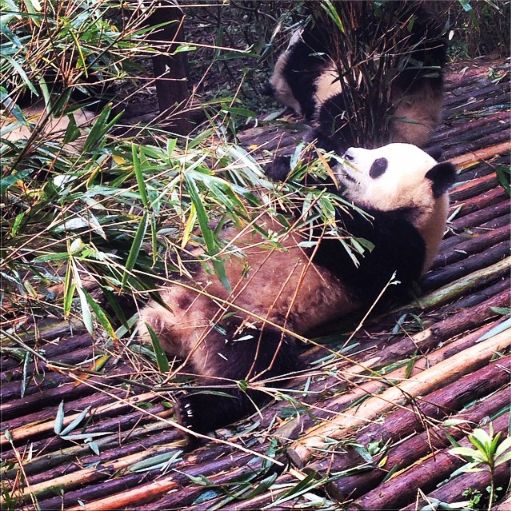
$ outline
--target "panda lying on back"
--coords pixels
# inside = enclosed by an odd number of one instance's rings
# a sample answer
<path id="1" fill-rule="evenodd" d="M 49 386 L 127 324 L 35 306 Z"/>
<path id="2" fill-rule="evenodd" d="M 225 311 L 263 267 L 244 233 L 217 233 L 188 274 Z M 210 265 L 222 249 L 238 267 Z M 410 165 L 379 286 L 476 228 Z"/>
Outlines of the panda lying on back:
<path id="1" fill-rule="evenodd" d="M 279 56 L 266 90 L 277 100 L 318 125 L 307 137 L 318 141 L 317 145 L 328 151 L 337 151 L 339 155 L 348 147 L 356 143 L 353 133 L 363 134 L 365 148 L 374 143 L 404 142 L 423 147 L 429 140 L 440 119 L 443 95 L 443 70 L 447 54 L 447 43 L 444 24 L 420 2 L 383 2 L 380 15 L 376 15 L 371 2 L 360 2 L 354 7 L 347 6 L 350 2 L 337 4 L 338 14 L 342 17 L 359 12 L 358 22 L 362 25 L 343 37 L 357 38 L 350 46 L 364 49 L 363 55 L 345 57 L 352 60 L 353 69 L 339 69 L 340 64 L 328 30 L 339 30 L 333 24 L 325 25 L 317 21 L 294 33 L 286 50 Z M 361 94 L 352 82 L 365 83 L 371 81 L 370 87 L 389 88 L 391 108 L 387 110 L 381 99 L 387 92 L 373 94 L 364 89 L 367 96 L 369 114 L 353 113 L 353 102 L 344 89 L 351 86 L 350 94 Z M 361 116 L 372 117 L 376 112 L 376 119 L 370 122 L 382 124 L 381 132 L 388 131 L 388 135 L 378 140 L 370 140 L 357 120 Z M 395 63 L 396 69 L 387 70 L 384 77 L 378 69 L 378 61 L 383 70 L 387 69 L 384 60 Z M 379 116 L 382 108 L 385 115 Z M 351 75 L 351 81 L 344 76 Z"/>
<path id="2" fill-rule="evenodd" d="M 361 258 L 357 268 L 337 237 L 326 237 L 319 226 L 312 234 L 318 245 L 306 249 L 299 245 L 305 236 L 289 231 L 280 249 L 270 248 L 258 233 L 233 227 L 224 229 L 223 238 L 243 250 L 244 258 L 238 254 L 225 258 L 226 273 L 232 288 L 230 292 L 213 276 L 200 269 L 192 281 L 160 289 L 161 302 L 151 301 L 140 313 L 138 329 L 142 340 L 149 342 L 150 338 L 146 325 L 151 327 L 168 353 L 186 360 L 199 378 L 199 385 L 219 390 L 229 396 L 195 392 L 186 394 L 178 399 L 178 417 L 182 424 L 196 432 L 207 432 L 232 422 L 254 411 L 254 405 L 265 401 L 265 393 L 251 389 L 245 393 L 237 387 L 236 380 L 258 380 L 287 374 L 298 368 L 293 339 L 282 331 L 305 335 L 313 329 L 371 304 L 395 272 L 398 280 L 405 286 L 419 278 L 431 265 L 444 232 L 448 208 L 448 189 L 455 180 L 455 169 L 449 162 L 439 163 L 414 145 L 396 143 L 375 149 L 349 148 L 344 155 L 344 163 L 334 167 L 334 172 L 346 197 L 369 214 L 370 218 L 354 212 L 338 212 L 336 221 L 355 237 L 364 238 L 374 244 L 374 249 Z M 283 230 L 275 219 L 268 216 L 259 223 L 267 230 Z"/>

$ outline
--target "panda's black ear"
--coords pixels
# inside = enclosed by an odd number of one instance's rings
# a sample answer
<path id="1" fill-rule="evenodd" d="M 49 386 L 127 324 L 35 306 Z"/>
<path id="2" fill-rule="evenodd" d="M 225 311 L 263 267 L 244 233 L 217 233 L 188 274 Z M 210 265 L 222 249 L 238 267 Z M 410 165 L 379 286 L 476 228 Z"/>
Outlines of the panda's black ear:
<path id="1" fill-rule="evenodd" d="M 425 177 L 432 181 L 432 189 L 434 197 L 437 198 L 447 191 L 454 183 L 456 178 L 456 170 L 453 164 L 449 162 L 442 162 L 437 164 L 427 172 Z"/>

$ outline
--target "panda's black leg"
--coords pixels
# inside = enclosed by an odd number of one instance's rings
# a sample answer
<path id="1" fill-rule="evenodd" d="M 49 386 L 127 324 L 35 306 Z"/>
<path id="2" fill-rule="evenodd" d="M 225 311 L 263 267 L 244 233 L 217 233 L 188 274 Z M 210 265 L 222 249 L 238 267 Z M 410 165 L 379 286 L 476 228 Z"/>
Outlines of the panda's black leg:
<path id="1" fill-rule="evenodd" d="M 271 329 L 258 330 L 245 328 L 242 332 L 231 326 L 227 335 L 219 336 L 215 334 L 214 339 L 207 339 L 208 365 L 208 375 L 200 377 L 199 384 L 205 388 L 178 397 L 178 418 L 182 425 L 198 433 L 206 433 L 227 425 L 255 411 L 257 407 L 269 399 L 266 393 L 247 388 L 243 390 L 237 386 L 237 382 L 258 376 L 262 379 L 290 373 L 298 368 L 298 362 L 293 341 L 285 337 L 278 331 Z"/>

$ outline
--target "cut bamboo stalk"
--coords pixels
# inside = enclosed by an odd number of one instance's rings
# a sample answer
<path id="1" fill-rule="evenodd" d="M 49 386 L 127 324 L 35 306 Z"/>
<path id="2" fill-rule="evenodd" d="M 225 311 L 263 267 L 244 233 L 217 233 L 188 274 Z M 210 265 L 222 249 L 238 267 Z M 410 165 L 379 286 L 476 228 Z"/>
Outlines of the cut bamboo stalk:
<path id="1" fill-rule="evenodd" d="M 434 263 L 432 269 L 434 270 L 452 263 L 465 259 L 471 254 L 477 253 L 484 249 L 493 245 L 498 242 L 509 239 L 509 225 L 505 225 L 489 232 L 473 235 L 475 236 L 456 245 L 456 250 L 448 251 L 439 254 Z M 427 278 L 429 274 L 425 276 Z"/>
<path id="2" fill-rule="evenodd" d="M 511 510 L 511 495 L 510 495 L 497 505 L 492 508 L 492 511 L 507 511 Z M 480 486 L 473 486 L 471 485 L 475 483 L 472 481 L 467 481 L 462 484 L 468 484 L 465 488 L 471 487 L 475 487 L 484 488 L 488 486 L 488 484 L 485 485 L 484 483 Z M 505 484 L 507 480 L 503 479 L 503 484 Z M 508 479 L 509 481 L 509 477 L 508 475 Z"/>
<path id="3" fill-rule="evenodd" d="M 428 455 L 433 450 L 443 449 L 449 446 L 451 439 L 458 440 L 487 417 L 497 412 L 509 404 L 511 387 L 507 385 L 502 389 L 460 413 L 449 417 L 449 420 L 454 419 L 465 421 L 460 427 L 449 427 L 442 425 L 433 427 L 402 442 L 374 459 L 375 467 L 371 470 L 354 475 L 340 478 L 328 484 L 328 493 L 339 501 L 360 496 L 372 489 L 391 471 L 395 472 L 413 464 L 418 459 Z"/>
<path id="4" fill-rule="evenodd" d="M 343 385 L 337 383 L 336 388 L 339 396 L 328 401 L 321 405 L 313 417 L 307 414 L 302 415 L 286 423 L 276 431 L 275 436 L 287 439 L 295 439 L 303 430 L 311 425 L 313 421 L 319 418 L 323 419 L 344 410 L 354 402 L 369 395 L 381 392 L 389 387 L 389 382 L 400 381 L 404 379 L 409 369 L 405 366 L 391 372 L 382 377 L 374 379 L 374 376 L 368 375 L 371 380 L 357 385 L 353 390 L 341 393 L 342 388 L 346 386 L 344 381 L 351 381 L 355 379 L 351 373 L 351 368 L 347 365 L 342 371 Z M 427 368 L 473 345 L 483 335 L 495 326 L 491 325 L 480 329 L 419 358 L 414 362 L 412 376 L 418 372 Z M 390 350 L 391 357 L 375 359 L 373 364 L 371 360 L 362 364 L 369 369 L 375 370 L 399 360 L 404 360 L 419 350 L 424 352 L 424 347 L 407 338 L 408 347 L 407 352 L 399 350 Z M 435 344 L 439 342 L 443 337 L 435 337 Z M 492 299 L 489 303 L 501 303 Z M 506 290 L 506 295 L 509 296 L 509 290 Z M 358 380 L 364 379 L 362 374 Z M 467 324 L 462 325 L 468 329 Z M 386 355 L 390 354 L 387 349 Z"/>
<path id="5" fill-rule="evenodd" d="M 462 169 L 474 163 L 492 158 L 493 156 L 509 152 L 511 149 L 511 141 L 506 141 L 480 150 L 468 152 L 468 153 L 450 159 L 451 163 L 460 169 Z"/>
<path id="6" fill-rule="evenodd" d="M 54 467 L 61 464 L 66 464 L 72 460 L 82 455 L 90 453 L 90 448 L 86 443 L 64 448 L 39 456 L 34 456 L 33 460 L 24 464 L 25 473 L 30 476 L 43 471 L 48 471 Z M 145 439 L 139 439 L 139 437 L 151 433 L 150 438 L 158 438 L 163 435 L 165 443 L 175 440 L 171 434 L 178 434 L 175 432 L 159 431 L 164 428 L 168 430 L 168 426 L 159 422 L 154 422 L 136 428 L 129 433 L 130 440 L 134 441 L 143 448 Z M 117 433 L 98 438 L 94 441 L 101 450 L 101 459 L 104 459 L 105 450 L 119 445 L 122 440 Z M 14 478 L 19 467 L 17 464 L 7 470 L 7 463 L 0 470 L 0 474 L 4 479 Z M 106 452 L 116 451 L 122 453 L 125 447 L 124 445 Z M 91 461 L 91 463 L 99 460 L 100 458 Z"/>
<path id="7" fill-rule="evenodd" d="M 110 413 L 115 410 L 121 409 L 132 404 L 148 401 L 158 397 L 158 393 L 148 392 L 137 396 L 129 397 L 123 400 L 106 404 L 90 410 L 89 415 L 93 415 L 97 416 L 106 412 Z M 14 441 L 18 441 L 53 430 L 55 423 L 55 419 L 41 423 L 28 424 L 14 429 L 10 431 L 11 436 Z M 67 426 L 81 414 L 77 413 L 65 417 L 63 421 L 63 426 Z M 0 438 L 0 446 L 7 445 L 10 443 L 4 434 Z"/>
<path id="8" fill-rule="evenodd" d="M 176 441 L 169 444 L 158 445 L 145 449 L 144 451 L 120 458 L 112 462 L 80 470 L 36 484 L 32 484 L 18 492 L 16 496 L 25 501 L 30 495 L 30 494 L 39 498 L 47 494 L 55 488 L 66 490 L 81 484 L 90 483 L 113 475 L 118 471 L 128 467 L 153 456 L 170 451 L 177 450 Z M 0 504 L 5 504 L 4 496 L 0 496 Z M 170 411 L 165 414 L 168 415 Z"/>
<path id="9" fill-rule="evenodd" d="M 39 500 L 41 511 L 49 511 L 75 505 L 78 501 L 90 502 L 96 499 L 102 499 L 131 488 L 152 481 L 155 474 L 159 477 L 161 473 L 159 469 L 155 472 L 148 472 L 127 474 L 119 474 L 114 478 L 69 490 L 62 496 L 48 498 L 44 500 Z M 232 467 L 238 467 L 237 462 L 241 457 L 239 453 L 232 455 L 232 451 L 224 445 L 210 445 L 205 449 L 199 450 L 186 456 L 184 460 L 175 466 L 175 480 L 181 489 L 191 482 L 185 474 L 193 475 L 205 475 L 222 471 L 225 466 L 227 471 Z M 139 503 L 135 506 L 138 510 Z"/>
<path id="10" fill-rule="evenodd" d="M 78 364 L 91 357 L 93 352 L 92 345 L 88 347 L 84 347 L 76 350 L 72 350 L 58 354 L 51 359 L 46 353 L 46 359 L 59 364 Z M 24 370 L 23 367 L 19 366 L 7 372 L 3 367 L 0 376 L 0 382 L 13 381 L 17 379 L 22 379 Z M 37 361 L 37 371 L 36 366 L 33 362 L 28 365 L 25 372 L 28 376 L 32 376 L 35 372 L 40 372 L 40 368 L 46 367 L 43 362 Z"/>
<path id="11" fill-rule="evenodd" d="M 357 432 L 354 440 L 360 445 L 367 445 L 373 442 L 396 444 L 400 440 L 416 433 L 423 431 L 428 423 L 445 418 L 448 414 L 462 409 L 467 403 L 481 398 L 509 383 L 508 374 L 511 362 L 511 356 L 491 363 L 485 367 L 464 376 L 438 389 L 415 400 L 414 404 L 404 408 L 400 408 L 388 414 L 383 422 L 371 423 Z M 347 454 L 334 452 L 328 456 L 307 465 L 305 471 L 311 471 L 322 475 L 326 473 L 341 472 L 365 463 L 361 456 L 351 449 Z"/>
<path id="12" fill-rule="evenodd" d="M 511 266 L 511 256 L 510 256 L 486 268 L 477 271 L 467 276 L 461 278 L 436 290 L 433 292 L 422 297 L 417 300 L 421 309 L 427 309 L 436 307 L 458 297 L 468 290 L 482 285 L 492 280 L 503 273 L 508 273 Z"/>
<path id="13" fill-rule="evenodd" d="M 487 267 L 498 262 L 510 254 L 511 248 L 508 239 L 489 247 L 481 253 L 471 255 L 462 260 L 451 264 L 427 276 L 422 283 L 422 289 L 429 290 L 437 288 L 463 276 Z"/>
<path id="14" fill-rule="evenodd" d="M 455 219 L 456 220 L 476 211 L 480 211 L 482 209 L 502 201 L 509 197 L 501 186 L 496 186 L 488 190 L 480 193 L 470 198 L 455 202 L 451 200 L 451 209 L 455 210 L 459 209 Z"/>
<path id="15" fill-rule="evenodd" d="M 53 406 L 43 407 L 43 409 L 33 413 L 21 414 L 14 418 L 8 420 L 4 420 L 2 424 L 2 429 L 14 430 L 32 424 L 40 424 L 55 417 L 58 407 L 54 404 Z M 90 394 L 72 401 L 64 399 L 65 403 L 64 407 L 67 414 L 72 410 L 77 410 L 84 409 L 88 406 L 93 406 L 95 407 L 108 404 L 111 400 L 108 395 L 100 394 Z M 115 392 L 118 395 L 126 395 L 125 389 L 116 389 Z"/>
<path id="16" fill-rule="evenodd" d="M 454 230 L 458 232 L 468 228 L 474 228 L 479 227 L 482 223 L 498 217 L 502 215 L 509 214 L 510 208 L 510 200 L 504 196 L 500 201 L 483 209 L 470 213 L 458 219 L 454 219 L 449 226 Z"/>
<path id="17" fill-rule="evenodd" d="M 327 448 L 329 439 L 338 440 L 344 437 L 350 432 L 374 419 L 398 405 L 406 405 L 411 399 L 432 391 L 448 379 L 463 375 L 477 367 L 481 362 L 489 359 L 497 351 L 502 350 L 511 345 L 511 328 L 446 360 L 410 379 L 385 391 L 380 395 L 370 398 L 364 402 L 355 410 L 351 410 L 339 415 L 333 419 L 312 429 L 301 439 L 293 444 L 287 451 L 290 458 L 297 466 L 302 467 L 316 452 Z"/>
<path id="18" fill-rule="evenodd" d="M 142 484 L 135 488 L 115 495 L 111 495 L 85 504 L 71 507 L 66 511 L 106 511 L 123 509 L 128 506 L 134 506 L 139 507 L 141 503 L 147 502 L 162 494 L 181 489 L 189 479 L 186 475 L 202 475 L 206 476 L 212 473 L 217 473 L 222 470 L 226 470 L 232 471 L 236 469 L 245 470 L 249 472 L 253 470 L 247 462 L 251 458 L 244 454 L 239 457 L 228 457 L 201 467 L 199 466 L 187 471 L 183 474 L 178 473 L 164 476 L 153 482 Z"/>
<path id="19" fill-rule="evenodd" d="M 497 184 L 496 175 L 492 173 L 477 178 L 462 182 L 450 191 L 451 209 L 453 203 L 467 199 L 487 190 L 494 188 Z"/>
<path id="20" fill-rule="evenodd" d="M 69 379 L 66 375 L 55 373 L 48 373 L 34 376 L 25 389 L 25 396 L 29 396 L 34 394 L 41 390 L 41 387 L 46 388 L 54 388 L 69 381 Z M 12 381 L 14 382 L 3 383 L 0 390 L 1 401 L 5 403 L 10 400 L 20 398 L 22 381 Z"/>
<path id="21" fill-rule="evenodd" d="M 464 460 L 450 453 L 449 448 L 429 455 L 418 464 L 395 476 L 354 502 L 348 507 L 349 511 L 361 510 L 368 511 L 378 511 L 382 509 L 399 509 L 413 501 L 418 490 L 427 492 L 433 489 L 435 485 L 447 478 L 455 470 L 465 464 Z M 506 413 L 492 422 L 494 433 L 506 431 L 510 415 Z M 472 445 L 466 437 L 458 443 L 463 447 L 471 447 Z M 455 496 L 449 493 L 449 497 Z"/>
<path id="22" fill-rule="evenodd" d="M 85 334 L 83 335 L 76 335 L 70 338 L 62 339 L 56 344 L 52 344 L 51 342 L 37 343 L 37 348 L 44 348 L 45 356 L 48 359 L 56 358 L 60 355 L 67 352 L 89 347 L 92 349 L 93 341 L 89 334 Z M 13 358 L 9 358 L 4 362 L 2 362 L 2 372 L 5 372 L 13 368 L 19 368 L 21 362 Z M 33 340 L 34 336 L 33 334 L 29 339 Z"/>
<path id="23" fill-rule="evenodd" d="M 495 229 L 505 226 L 509 228 L 509 212 L 506 213 L 481 224 L 471 229 L 470 232 L 461 233 L 457 235 L 453 235 L 443 240 L 440 246 L 440 253 L 449 252 L 456 250 L 459 244 L 480 234 L 483 234 Z"/>

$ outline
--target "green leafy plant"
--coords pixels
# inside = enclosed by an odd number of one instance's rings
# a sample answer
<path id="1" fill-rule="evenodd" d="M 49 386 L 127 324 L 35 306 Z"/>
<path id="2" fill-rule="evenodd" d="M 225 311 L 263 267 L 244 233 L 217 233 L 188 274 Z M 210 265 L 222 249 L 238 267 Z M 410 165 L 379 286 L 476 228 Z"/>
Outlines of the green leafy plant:
<path id="1" fill-rule="evenodd" d="M 474 472 L 486 470 L 490 471 L 491 481 L 489 495 L 489 502 L 488 509 L 491 509 L 495 501 L 494 474 L 496 467 L 511 460 L 511 437 L 501 438 L 501 432 L 494 434 L 490 423 L 489 432 L 479 428 L 475 429 L 468 437 L 469 440 L 473 447 L 454 447 L 449 451 L 453 454 L 459 456 L 468 461 L 467 465 L 460 469 L 464 472 Z"/>

